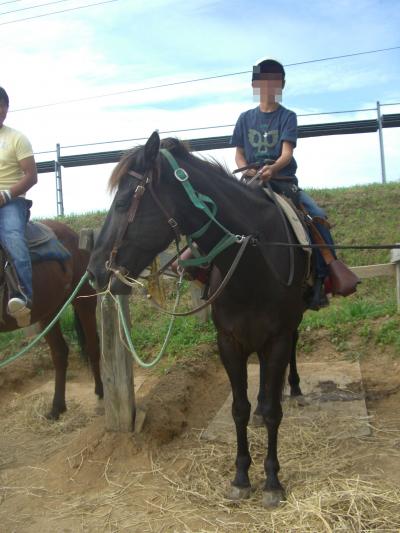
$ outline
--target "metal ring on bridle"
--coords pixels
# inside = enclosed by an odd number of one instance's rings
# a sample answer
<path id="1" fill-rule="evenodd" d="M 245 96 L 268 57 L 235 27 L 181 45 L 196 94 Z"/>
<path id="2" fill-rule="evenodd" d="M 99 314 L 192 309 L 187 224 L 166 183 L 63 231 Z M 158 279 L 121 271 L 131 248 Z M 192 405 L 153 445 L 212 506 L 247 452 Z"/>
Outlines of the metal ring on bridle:
<path id="1" fill-rule="evenodd" d="M 189 178 L 189 177 L 186 171 L 182 168 L 177 168 L 174 172 L 175 177 L 181 182 L 184 182 L 188 180 Z"/>

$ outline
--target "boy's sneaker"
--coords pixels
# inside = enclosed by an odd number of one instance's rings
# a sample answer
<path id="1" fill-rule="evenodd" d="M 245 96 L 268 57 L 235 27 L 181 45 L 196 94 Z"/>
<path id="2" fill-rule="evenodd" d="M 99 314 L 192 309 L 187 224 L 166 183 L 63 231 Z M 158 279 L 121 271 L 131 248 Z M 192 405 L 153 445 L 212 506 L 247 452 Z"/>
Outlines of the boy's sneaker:
<path id="1" fill-rule="evenodd" d="M 19 327 L 26 327 L 30 325 L 31 317 L 31 311 L 26 302 L 23 298 L 18 297 L 14 297 L 9 300 L 7 310 L 9 315 L 13 317 L 16 321 Z"/>

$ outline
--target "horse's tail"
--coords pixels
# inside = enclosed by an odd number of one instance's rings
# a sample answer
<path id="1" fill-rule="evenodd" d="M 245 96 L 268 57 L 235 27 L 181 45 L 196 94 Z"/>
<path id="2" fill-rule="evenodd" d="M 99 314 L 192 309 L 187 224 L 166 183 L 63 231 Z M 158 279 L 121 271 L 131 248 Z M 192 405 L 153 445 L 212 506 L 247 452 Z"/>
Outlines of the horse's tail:
<path id="1" fill-rule="evenodd" d="M 86 350 L 86 339 L 84 330 L 80 319 L 78 314 L 74 308 L 74 324 L 77 336 L 78 343 L 80 348 L 80 353 L 82 360 L 88 363 L 89 360 L 87 351 Z"/>

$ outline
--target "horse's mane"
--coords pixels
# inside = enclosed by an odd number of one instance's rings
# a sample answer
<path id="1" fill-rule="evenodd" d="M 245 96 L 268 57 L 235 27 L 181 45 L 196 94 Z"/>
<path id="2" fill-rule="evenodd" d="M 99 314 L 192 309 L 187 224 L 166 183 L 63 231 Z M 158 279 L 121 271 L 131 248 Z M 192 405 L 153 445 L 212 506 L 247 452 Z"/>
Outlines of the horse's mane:
<path id="1" fill-rule="evenodd" d="M 173 138 L 166 138 L 161 141 L 161 148 L 166 148 L 176 157 L 181 160 L 203 167 L 205 172 L 211 172 L 223 178 L 234 179 L 227 167 L 213 158 L 207 159 L 203 157 L 197 156 L 191 153 L 189 143 Z M 134 160 L 144 155 L 144 145 L 133 148 L 125 153 L 114 169 L 111 175 L 108 186 L 111 192 L 118 187 L 121 179 L 130 169 Z"/>

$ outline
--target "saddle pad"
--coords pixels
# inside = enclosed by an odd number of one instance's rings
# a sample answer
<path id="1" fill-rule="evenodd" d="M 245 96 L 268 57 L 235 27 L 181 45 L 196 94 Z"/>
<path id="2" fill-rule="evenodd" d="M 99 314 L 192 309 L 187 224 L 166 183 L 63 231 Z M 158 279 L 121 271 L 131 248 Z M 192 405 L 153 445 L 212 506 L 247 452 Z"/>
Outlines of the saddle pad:
<path id="1" fill-rule="evenodd" d="M 299 218 L 295 210 L 287 199 L 282 195 L 275 193 L 275 198 L 284 213 L 294 232 L 297 239 L 300 244 L 305 245 L 302 249 L 306 252 L 311 256 L 312 250 L 311 248 L 307 247 L 310 243 L 310 239 L 308 234 L 302 223 Z M 271 195 L 268 189 L 263 188 L 263 189 L 270 199 Z"/>
<path id="2" fill-rule="evenodd" d="M 52 260 L 61 261 L 61 262 L 65 261 L 72 256 L 69 252 L 61 243 L 57 238 L 53 230 L 44 224 L 37 222 L 28 222 L 26 230 L 26 236 L 31 259 L 32 263 L 42 262 Z"/>
<path id="3" fill-rule="evenodd" d="M 54 233 L 48 226 L 38 222 L 28 222 L 26 228 L 26 233 L 25 233 L 28 245 L 30 249 L 40 245 L 47 242 L 51 239 L 57 238 Z"/>
<path id="4" fill-rule="evenodd" d="M 35 263 L 47 261 L 56 261 L 63 262 L 69 259 L 71 256 L 70 252 L 64 247 L 58 239 L 54 237 L 47 241 L 33 248 L 29 248 L 29 251 L 32 263 Z"/>

